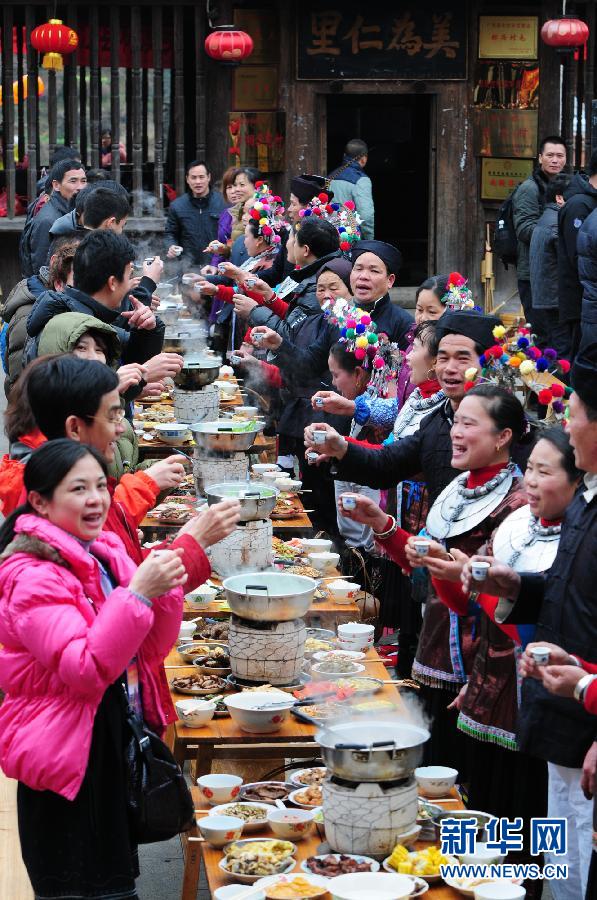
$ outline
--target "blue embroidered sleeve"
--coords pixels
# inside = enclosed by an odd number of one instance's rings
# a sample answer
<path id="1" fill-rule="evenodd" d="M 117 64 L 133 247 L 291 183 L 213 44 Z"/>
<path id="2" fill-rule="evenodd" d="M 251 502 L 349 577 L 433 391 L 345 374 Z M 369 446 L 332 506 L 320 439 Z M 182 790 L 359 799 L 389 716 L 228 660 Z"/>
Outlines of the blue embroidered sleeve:
<path id="1" fill-rule="evenodd" d="M 376 398 L 369 401 L 370 405 L 369 424 L 377 426 L 389 430 L 393 428 L 396 418 L 398 410 L 397 398 L 390 398 L 386 399 Z"/>

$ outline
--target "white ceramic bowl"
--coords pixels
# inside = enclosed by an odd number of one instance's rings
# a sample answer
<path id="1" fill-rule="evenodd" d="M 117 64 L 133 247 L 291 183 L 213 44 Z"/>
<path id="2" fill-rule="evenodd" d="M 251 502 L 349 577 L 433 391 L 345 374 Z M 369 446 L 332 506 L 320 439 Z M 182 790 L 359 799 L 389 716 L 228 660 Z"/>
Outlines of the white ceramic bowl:
<path id="1" fill-rule="evenodd" d="M 243 819 L 244 825 L 243 829 L 245 833 L 262 830 L 267 824 L 267 815 L 272 808 L 271 804 L 267 804 L 262 802 L 252 801 L 239 801 L 238 799 L 233 802 L 213 807 L 207 815 L 212 816 L 232 815 L 229 811 L 232 806 L 236 806 L 240 804 L 246 806 L 257 807 L 263 810 L 263 817 L 252 822 L 248 822 Z M 242 818 L 240 815 L 238 818 Z"/>
<path id="2" fill-rule="evenodd" d="M 219 592 L 214 588 L 208 585 L 202 585 L 202 586 L 189 593 L 185 598 L 191 607 L 196 608 L 210 602 L 216 598 Z"/>
<path id="3" fill-rule="evenodd" d="M 215 702 L 201 699 L 188 698 L 183 700 L 176 701 L 175 705 L 176 711 L 181 721 L 186 725 L 190 727 L 199 727 L 208 723 L 213 718 L 216 708 Z"/>
<path id="4" fill-rule="evenodd" d="M 268 822 L 271 829 L 278 838 L 285 840 L 297 840 L 307 837 L 313 830 L 315 825 L 314 818 L 314 811 L 307 809 L 284 809 L 273 808 L 268 815 Z"/>
<path id="5" fill-rule="evenodd" d="M 308 555 L 309 560 L 312 565 L 320 571 L 324 573 L 333 571 L 340 559 L 339 553 L 333 552 L 325 551 L 323 552 L 310 552 Z"/>
<path id="6" fill-rule="evenodd" d="M 339 578 L 333 581 L 329 581 L 326 585 L 326 589 L 335 602 L 350 602 L 356 597 L 360 590 L 359 586 L 355 583 Z"/>
<path id="7" fill-rule="evenodd" d="M 320 662 L 326 659 L 337 657 L 339 657 L 357 662 L 365 658 L 366 654 L 361 651 L 335 650 L 328 651 L 318 651 L 313 654 L 313 658 L 316 662 Z"/>
<path id="8" fill-rule="evenodd" d="M 477 865 L 485 865 L 498 864 L 505 858 L 504 855 L 494 849 L 490 849 L 485 842 L 475 841 L 474 853 L 461 855 L 457 858 L 464 864 Z"/>
<path id="9" fill-rule="evenodd" d="M 343 640 L 350 640 L 356 638 L 368 637 L 370 635 L 374 633 L 374 626 L 363 623 L 355 622 L 350 622 L 338 625 L 338 637 Z"/>
<path id="10" fill-rule="evenodd" d="M 237 383 L 223 380 L 216 380 L 214 383 L 225 397 L 230 397 L 234 396 L 237 392 L 238 388 Z"/>
<path id="11" fill-rule="evenodd" d="M 334 900 L 405 900 L 411 896 L 412 888 L 412 882 L 407 876 L 396 874 L 394 875 L 380 872 L 372 873 L 365 872 L 342 875 L 329 879 L 329 890 Z"/>
<path id="12" fill-rule="evenodd" d="M 269 463 L 258 463 L 252 465 L 251 469 L 253 473 L 262 476 L 266 472 L 281 472 L 280 468 L 277 464 Z"/>
<path id="13" fill-rule="evenodd" d="M 244 890 L 246 890 L 246 885 L 239 883 L 232 884 L 228 884 L 216 889 L 213 894 L 214 900 L 231 900 Z M 253 894 L 251 900 L 265 900 L 265 895 L 262 890 L 258 893 Z"/>
<path id="14" fill-rule="evenodd" d="M 273 470 L 274 469 L 269 469 L 261 473 L 261 476 L 263 480 L 272 484 L 277 484 L 278 479 L 281 473 L 279 469 Z"/>
<path id="15" fill-rule="evenodd" d="M 237 415 L 241 415 L 247 418 L 253 418 L 257 416 L 259 412 L 258 407 L 254 406 L 238 406 L 240 407 L 235 407 L 234 412 Z"/>
<path id="16" fill-rule="evenodd" d="M 333 544 L 332 540 L 316 538 L 302 538 L 301 541 L 303 547 L 309 552 L 330 552 Z"/>
<path id="17" fill-rule="evenodd" d="M 523 886 L 503 879 L 481 885 L 474 889 L 474 896 L 475 900 L 522 900 L 526 896 L 526 892 Z"/>
<path id="18" fill-rule="evenodd" d="M 245 884 L 253 884 L 261 878 L 264 877 L 259 875 L 243 875 L 238 873 L 230 872 L 225 865 L 225 858 L 222 858 L 218 864 L 221 871 L 229 877 Z M 278 874 L 286 874 L 293 871 L 296 865 L 296 859 L 290 856 L 287 863 Z M 250 900 L 256 900 L 256 894 Z M 264 897 L 266 895 L 262 894 L 260 895 Z"/>
<path id="19" fill-rule="evenodd" d="M 197 779 L 197 783 L 202 794 L 210 805 L 215 806 L 220 805 L 234 801 L 239 794 L 243 779 L 238 776 L 223 774 L 208 774 Z"/>
<path id="20" fill-rule="evenodd" d="M 187 424 L 171 423 L 157 423 L 154 427 L 161 441 L 170 445 L 177 443 L 184 439 L 189 432 L 189 428 Z"/>
<path id="21" fill-rule="evenodd" d="M 189 641 L 192 639 L 196 629 L 196 624 L 193 622 L 182 621 L 180 625 L 179 632 L 179 641 Z"/>
<path id="22" fill-rule="evenodd" d="M 269 692 L 256 691 L 258 692 L 242 692 L 223 698 L 233 720 L 241 729 L 250 733 L 264 734 L 278 731 L 289 715 L 295 700 L 290 696 L 286 699 L 280 695 Z"/>
<path id="23" fill-rule="evenodd" d="M 454 785 L 459 772 L 451 767 L 437 766 L 433 765 L 415 768 L 414 774 L 419 787 L 428 797 L 443 797 L 447 796 Z"/>
<path id="24" fill-rule="evenodd" d="M 202 835 L 208 843 L 217 848 L 221 848 L 226 844 L 232 841 L 239 839 L 242 833 L 244 822 L 241 818 L 230 816 L 214 816 L 208 815 L 198 820 L 198 826 Z"/>
<path id="25" fill-rule="evenodd" d="M 338 679 L 355 677 L 365 672 L 366 667 L 363 665 L 353 661 L 351 661 L 352 671 L 348 672 L 334 671 L 328 671 L 327 660 L 326 663 L 326 667 L 324 672 L 321 667 L 324 663 L 320 662 L 315 663 L 311 666 L 311 670 L 314 680 Z"/>

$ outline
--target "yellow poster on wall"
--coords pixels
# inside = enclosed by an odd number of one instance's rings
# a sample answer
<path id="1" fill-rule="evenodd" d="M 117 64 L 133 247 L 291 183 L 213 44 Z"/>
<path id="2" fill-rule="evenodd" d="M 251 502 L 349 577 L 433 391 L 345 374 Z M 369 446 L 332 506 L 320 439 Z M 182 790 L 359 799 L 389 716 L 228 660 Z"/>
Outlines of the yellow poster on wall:
<path id="1" fill-rule="evenodd" d="M 481 170 L 481 200 L 494 200 L 501 201 L 505 199 L 519 183 L 532 174 L 535 161 L 530 159 L 483 158 Z"/>
<path id="2" fill-rule="evenodd" d="M 538 16 L 499 16 L 489 15 L 479 17 L 479 51 L 478 55 L 480 59 L 516 59 L 535 60 L 538 55 Z"/>

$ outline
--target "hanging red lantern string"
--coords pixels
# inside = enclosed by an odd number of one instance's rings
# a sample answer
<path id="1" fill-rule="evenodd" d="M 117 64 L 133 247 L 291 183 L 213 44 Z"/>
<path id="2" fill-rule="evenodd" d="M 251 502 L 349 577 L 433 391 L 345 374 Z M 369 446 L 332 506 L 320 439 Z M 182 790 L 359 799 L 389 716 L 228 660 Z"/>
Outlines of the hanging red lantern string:
<path id="1" fill-rule="evenodd" d="M 235 63 L 247 58 L 253 51 L 253 41 L 250 35 L 231 26 L 220 26 L 205 39 L 205 51 L 211 58 L 228 63 Z"/>
<path id="2" fill-rule="evenodd" d="M 581 46 L 586 45 L 589 35 L 589 29 L 586 23 L 579 19 L 563 16 L 563 17 L 545 22 L 541 29 L 541 38 L 547 45 L 553 47 L 559 52 L 572 51 Z"/>
<path id="3" fill-rule="evenodd" d="M 63 61 L 62 54 L 70 54 L 78 47 L 78 36 L 73 29 L 65 25 L 58 19 L 51 19 L 46 23 L 39 26 L 31 32 L 31 44 L 38 52 L 43 53 L 42 68 L 59 71 L 63 69 Z"/>

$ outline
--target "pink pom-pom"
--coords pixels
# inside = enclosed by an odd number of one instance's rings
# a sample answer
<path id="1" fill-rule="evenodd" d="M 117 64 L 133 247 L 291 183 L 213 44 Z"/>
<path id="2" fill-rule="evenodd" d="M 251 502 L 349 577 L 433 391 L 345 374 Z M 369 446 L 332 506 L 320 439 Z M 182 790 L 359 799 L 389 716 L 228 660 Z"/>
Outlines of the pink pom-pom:
<path id="1" fill-rule="evenodd" d="M 373 365 L 376 369 L 380 369 L 383 368 L 384 364 L 384 360 L 380 357 L 376 357 L 373 361 Z"/>
<path id="2" fill-rule="evenodd" d="M 355 208 L 355 203 L 351 200 L 349 200 L 344 203 L 344 207 L 349 210 L 354 210 Z"/>
<path id="3" fill-rule="evenodd" d="M 366 350 L 363 348 L 356 348 L 354 352 L 355 358 L 358 360 L 363 360 L 366 356 Z"/>
<path id="4" fill-rule="evenodd" d="M 300 209 L 299 211 L 299 215 L 300 217 L 304 217 L 306 213 L 306 210 L 304 209 Z"/>
<path id="5" fill-rule="evenodd" d="M 280 243 L 281 241 L 281 240 L 280 236 L 276 234 L 272 238 L 272 242 L 275 243 Z"/>
<path id="6" fill-rule="evenodd" d="M 362 315 L 360 320 L 361 324 L 365 325 L 369 325 L 371 322 L 371 317 L 367 314 L 363 314 L 365 315 Z"/>
<path id="7" fill-rule="evenodd" d="M 355 319 L 353 318 L 347 318 L 345 323 L 347 328 L 354 328 L 357 324 Z"/>

